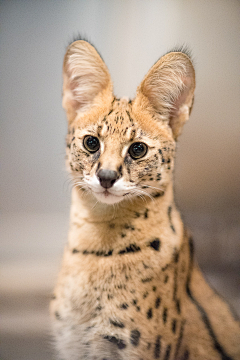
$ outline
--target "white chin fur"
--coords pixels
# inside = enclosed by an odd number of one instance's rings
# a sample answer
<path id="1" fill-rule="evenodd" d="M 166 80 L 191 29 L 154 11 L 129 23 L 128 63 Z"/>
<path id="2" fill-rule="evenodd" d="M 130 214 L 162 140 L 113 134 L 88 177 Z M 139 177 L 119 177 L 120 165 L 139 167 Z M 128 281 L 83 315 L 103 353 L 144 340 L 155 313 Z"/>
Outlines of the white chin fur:
<path id="1" fill-rule="evenodd" d="M 104 193 L 106 192 L 99 193 L 93 192 L 93 193 L 97 200 L 103 203 L 110 204 L 114 204 L 119 202 L 123 200 L 124 198 L 124 196 L 116 196 L 110 193 Z"/>

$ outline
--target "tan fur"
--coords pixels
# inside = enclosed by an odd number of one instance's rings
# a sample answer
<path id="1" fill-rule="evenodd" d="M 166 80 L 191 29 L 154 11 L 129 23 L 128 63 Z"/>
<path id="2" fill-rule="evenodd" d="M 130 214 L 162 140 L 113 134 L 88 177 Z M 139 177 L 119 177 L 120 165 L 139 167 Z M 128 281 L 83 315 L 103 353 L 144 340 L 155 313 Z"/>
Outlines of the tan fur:
<path id="1" fill-rule="evenodd" d="M 113 96 L 111 80 L 105 64 L 92 46 L 84 41 L 78 41 L 70 45 L 64 59 L 63 105 L 67 113 L 69 124 L 67 140 L 67 163 L 72 175 L 75 186 L 72 192 L 72 201 L 68 242 L 65 249 L 62 266 L 51 304 L 51 314 L 59 359 L 70 360 L 151 360 L 155 359 L 170 360 L 240 360 L 240 332 L 239 323 L 233 316 L 227 304 L 208 286 L 194 260 L 192 240 L 184 226 L 174 202 L 172 178 L 176 141 L 191 110 L 195 85 L 194 70 L 188 55 L 180 52 L 168 53 L 154 65 L 138 88 L 136 98 L 130 103 L 126 99 L 118 100 Z M 108 189 L 103 189 L 97 179 L 98 169 L 107 169 L 120 175 L 113 186 Z M 135 161 L 129 154 L 129 147 L 137 141 L 149 146 L 145 156 Z M 100 140 L 100 149 L 95 153 L 89 153 L 83 145 L 84 138 L 89 135 L 96 137 Z"/>

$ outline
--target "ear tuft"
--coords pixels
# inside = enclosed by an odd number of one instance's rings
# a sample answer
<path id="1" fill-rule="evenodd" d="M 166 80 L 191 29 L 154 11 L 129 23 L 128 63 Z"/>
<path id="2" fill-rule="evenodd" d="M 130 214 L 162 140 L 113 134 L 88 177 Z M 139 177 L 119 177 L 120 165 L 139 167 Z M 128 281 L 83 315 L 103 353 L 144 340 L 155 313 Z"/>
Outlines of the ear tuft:
<path id="1" fill-rule="evenodd" d="M 95 104 L 97 96 L 107 89 L 111 94 L 112 90 L 112 85 L 108 69 L 98 53 L 91 44 L 83 40 L 79 40 L 72 43 L 68 48 L 64 57 L 63 72 L 63 106 L 66 111 L 70 121 L 75 117 L 77 113 L 87 111 Z"/>
<path id="2" fill-rule="evenodd" d="M 185 44 L 184 45 L 178 46 L 176 46 L 169 51 L 164 55 L 166 55 L 170 53 L 176 52 L 177 53 L 182 53 L 186 55 L 191 61 L 193 64 L 193 58 L 191 49 Z"/>
<path id="3" fill-rule="evenodd" d="M 193 101 L 195 85 L 195 72 L 190 58 L 185 53 L 178 51 L 168 53 L 158 60 L 145 77 L 139 87 L 136 99 L 142 95 L 147 98 L 150 105 L 153 110 L 158 113 L 159 119 L 163 121 L 167 121 L 172 130 L 175 140 L 181 132 L 183 124 L 188 120 Z"/>

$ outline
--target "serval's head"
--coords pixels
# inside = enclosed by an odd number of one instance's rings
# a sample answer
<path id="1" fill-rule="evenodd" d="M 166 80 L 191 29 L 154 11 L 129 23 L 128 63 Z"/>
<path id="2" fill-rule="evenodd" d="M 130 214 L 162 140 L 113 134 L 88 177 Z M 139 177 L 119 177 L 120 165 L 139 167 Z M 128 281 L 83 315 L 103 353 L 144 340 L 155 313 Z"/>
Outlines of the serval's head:
<path id="1" fill-rule="evenodd" d="M 67 161 L 75 183 L 81 190 L 89 193 L 101 202 L 111 204 L 129 200 L 133 197 L 149 197 L 154 198 L 162 196 L 172 178 L 176 140 L 181 132 L 183 124 L 188 120 L 192 105 L 195 85 L 195 78 L 193 65 L 186 52 L 177 50 L 166 54 L 155 63 L 138 87 L 135 99 L 117 99 L 113 94 L 112 82 L 106 65 L 94 47 L 84 40 L 74 41 L 69 47 L 65 55 L 63 69 L 63 106 L 66 111 L 69 123 L 69 129 L 67 139 Z"/>

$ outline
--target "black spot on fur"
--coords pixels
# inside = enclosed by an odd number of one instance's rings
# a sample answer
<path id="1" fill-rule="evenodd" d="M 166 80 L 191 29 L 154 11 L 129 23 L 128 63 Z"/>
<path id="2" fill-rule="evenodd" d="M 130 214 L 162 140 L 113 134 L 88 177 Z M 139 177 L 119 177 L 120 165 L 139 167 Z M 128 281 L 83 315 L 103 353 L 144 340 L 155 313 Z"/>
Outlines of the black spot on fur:
<path id="1" fill-rule="evenodd" d="M 122 309 L 126 310 L 129 306 L 127 303 L 124 303 L 120 305 L 120 309 Z"/>
<path id="2" fill-rule="evenodd" d="M 146 209 L 144 213 L 144 218 L 147 219 L 148 217 L 148 215 L 149 209 Z"/>
<path id="3" fill-rule="evenodd" d="M 150 309 L 147 311 L 147 319 L 151 319 L 153 315 L 152 312 L 152 308 L 148 308 Z"/>
<path id="4" fill-rule="evenodd" d="M 109 250 L 106 254 L 105 252 L 103 256 L 106 257 L 111 256 L 113 252 L 113 250 Z"/>
<path id="5" fill-rule="evenodd" d="M 147 265 L 142 261 L 142 262 L 144 269 L 148 269 L 150 267 Z"/>
<path id="6" fill-rule="evenodd" d="M 120 250 L 118 254 L 120 255 L 128 253 L 134 253 L 142 250 L 141 249 L 140 247 L 139 247 L 135 244 L 130 244 L 129 246 L 122 250 Z"/>
<path id="7" fill-rule="evenodd" d="M 112 255 L 113 251 L 114 250 L 109 250 L 107 253 L 103 251 L 96 251 L 98 252 L 85 250 L 81 253 L 84 255 L 91 255 L 107 257 Z"/>
<path id="8" fill-rule="evenodd" d="M 164 308 L 162 316 L 164 324 L 167 322 L 168 309 L 166 308 Z"/>
<path id="9" fill-rule="evenodd" d="M 171 215 L 172 211 L 172 207 L 170 205 L 168 208 L 168 216 L 170 224 L 170 226 L 173 232 L 176 233 L 175 227 L 173 226 L 172 221 L 172 216 Z"/>
<path id="10" fill-rule="evenodd" d="M 132 302 L 133 305 L 136 305 L 138 301 L 137 299 L 133 299 Z"/>
<path id="11" fill-rule="evenodd" d="M 120 350 L 126 348 L 126 344 L 123 340 L 119 339 L 118 339 L 115 337 L 107 335 L 105 335 L 104 338 L 105 339 L 114 344 L 117 345 L 117 346 Z"/>
<path id="12" fill-rule="evenodd" d="M 159 336 L 157 336 L 155 344 L 154 353 L 154 357 L 155 359 L 159 359 L 160 358 L 161 346 L 161 337 Z"/>
<path id="13" fill-rule="evenodd" d="M 182 342 L 184 330 L 185 325 L 185 321 L 183 320 L 181 323 L 180 331 L 179 334 L 176 347 L 175 350 L 174 359 L 177 359 L 178 357 L 178 355 Z"/>
<path id="14" fill-rule="evenodd" d="M 111 294 L 108 294 L 108 300 L 114 299 L 112 298 L 115 297 Z"/>
<path id="15" fill-rule="evenodd" d="M 158 198 L 162 196 L 163 196 L 164 192 L 156 192 L 158 193 L 153 193 L 152 196 L 154 198 Z M 157 180 L 158 180 L 158 179 L 157 178 Z"/>
<path id="16" fill-rule="evenodd" d="M 179 299 L 177 299 L 175 303 L 176 303 L 176 309 L 178 314 L 181 314 L 181 305 Z"/>
<path id="17" fill-rule="evenodd" d="M 55 314 L 55 316 L 57 320 L 61 320 L 61 316 L 60 316 L 59 312 L 56 311 Z"/>
<path id="18" fill-rule="evenodd" d="M 125 223 L 124 228 L 128 230 L 129 229 L 133 231 L 134 229 L 135 231 L 135 227 L 133 225 L 129 224 L 126 224 Z"/>
<path id="19" fill-rule="evenodd" d="M 141 310 L 140 306 L 136 306 L 136 311 L 140 312 L 139 311 Z"/>
<path id="20" fill-rule="evenodd" d="M 159 238 L 155 238 L 154 240 L 150 242 L 149 246 L 153 248 L 154 250 L 159 251 L 160 247 L 160 240 Z"/>
<path id="21" fill-rule="evenodd" d="M 174 262 L 177 263 L 178 263 L 179 257 L 179 253 L 175 248 L 174 257 Z"/>
<path id="22" fill-rule="evenodd" d="M 164 355 L 164 360 L 169 360 L 171 352 L 171 344 L 169 344 L 166 349 L 165 356 Z"/>
<path id="23" fill-rule="evenodd" d="M 72 251 L 73 254 L 78 253 L 79 253 L 79 249 L 78 251 L 75 247 Z"/>
<path id="24" fill-rule="evenodd" d="M 167 283 L 169 279 L 169 276 L 167 274 L 164 279 L 164 283 Z"/>
<path id="25" fill-rule="evenodd" d="M 135 213 L 135 217 L 138 218 L 140 217 L 140 213 L 136 212 Z"/>
<path id="26" fill-rule="evenodd" d="M 142 283 L 144 283 L 151 282 L 153 279 L 153 277 L 151 277 L 147 278 L 141 279 Z"/>
<path id="27" fill-rule="evenodd" d="M 177 323 L 176 319 L 173 319 L 172 322 L 172 331 L 175 335 L 176 331 L 176 327 Z"/>
<path id="28" fill-rule="evenodd" d="M 155 292 L 157 288 L 155 287 L 157 286 L 153 286 L 152 290 Z"/>
<path id="29" fill-rule="evenodd" d="M 130 336 L 130 341 L 133 346 L 138 346 L 139 342 L 139 341 L 141 334 L 137 329 L 133 330 L 132 329 Z"/>
<path id="30" fill-rule="evenodd" d="M 159 297 L 157 297 L 155 301 L 155 308 L 158 309 L 160 305 L 161 301 L 161 298 Z"/>
<path id="31" fill-rule="evenodd" d="M 185 351 L 182 358 L 180 359 L 183 360 L 188 360 L 189 358 L 189 352 L 190 351 L 186 350 Z M 223 360 L 225 360 L 224 358 Z"/>
<path id="32" fill-rule="evenodd" d="M 116 327 L 123 328 L 126 326 L 119 320 L 115 320 L 109 319 L 110 324 L 111 324 Z"/>
<path id="33" fill-rule="evenodd" d="M 147 297 L 149 294 L 147 290 L 143 295 L 143 299 L 147 298 Z"/>

